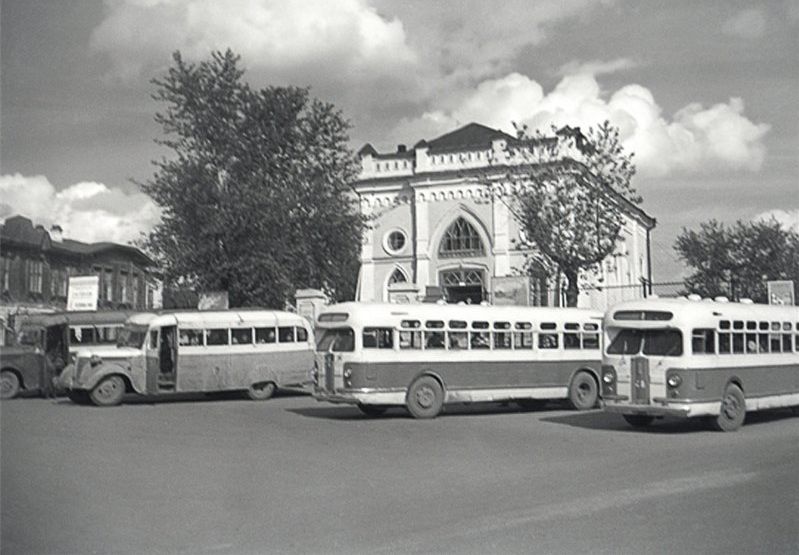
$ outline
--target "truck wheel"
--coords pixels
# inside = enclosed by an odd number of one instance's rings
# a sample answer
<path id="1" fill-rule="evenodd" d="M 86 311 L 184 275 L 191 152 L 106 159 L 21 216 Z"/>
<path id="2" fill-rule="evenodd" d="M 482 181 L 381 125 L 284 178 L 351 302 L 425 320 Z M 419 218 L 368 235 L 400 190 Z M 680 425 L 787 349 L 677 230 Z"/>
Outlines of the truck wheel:
<path id="1" fill-rule="evenodd" d="M 444 393 L 442 388 L 438 381 L 431 376 L 426 375 L 418 378 L 412 383 L 408 391 L 406 402 L 407 408 L 411 415 L 420 419 L 433 418 L 439 414 L 443 405 Z"/>
<path id="2" fill-rule="evenodd" d="M 714 426 L 717 430 L 727 432 L 736 430 L 742 426 L 744 422 L 746 414 L 746 407 L 744 394 L 740 388 L 734 384 L 729 384 L 725 390 L 722 400 L 719 414 L 713 421 Z"/>
<path id="3" fill-rule="evenodd" d="M 275 384 L 271 382 L 260 382 L 262 383 L 251 384 L 247 391 L 247 396 L 252 400 L 266 400 L 272 397 L 276 388 Z"/>
<path id="4" fill-rule="evenodd" d="M 123 380 L 120 376 L 112 375 L 101 380 L 91 391 L 89 395 L 92 402 L 98 406 L 112 406 L 120 404 L 125 392 L 125 384 Z"/>
<path id="5" fill-rule="evenodd" d="M 569 388 L 569 400 L 574 409 L 581 411 L 593 409 L 596 405 L 598 400 L 598 386 L 591 374 L 585 371 L 580 371 L 575 375 Z"/>
<path id="6" fill-rule="evenodd" d="M 20 388 L 20 384 L 19 379 L 14 371 L 4 370 L 0 374 L 0 399 L 12 399 L 18 395 Z"/>

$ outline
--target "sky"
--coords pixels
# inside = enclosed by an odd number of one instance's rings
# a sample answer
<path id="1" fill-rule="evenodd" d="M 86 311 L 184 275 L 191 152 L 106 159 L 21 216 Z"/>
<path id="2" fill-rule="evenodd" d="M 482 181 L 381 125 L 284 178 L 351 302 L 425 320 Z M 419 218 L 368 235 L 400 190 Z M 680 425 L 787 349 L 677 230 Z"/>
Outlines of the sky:
<path id="1" fill-rule="evenodd" d="M 727 223 L 773 217 L 799 231 L 799 0 L 738 1 L 692 0 L 519 0 L 491 1 L 361 0 L 0 0 L 0 220 L 21 213 L 44 225 L 61 224 L 66 236 L 77 240 L 129 242 L 158 223 L 159 210 L 137 185 L 153 176 L 153 161 L 169 154 L 153 141 L 163 135 L 152 117 L 158 109 L 151 80 L 164 74 L 176 49 L 195 62 L 209 57 L 211 51 L 229 48 L 241 55 L 246 79 L 254 86 L 309 85 L 312 95 L 337 106 L 351 123 L 351 146 L 355 151 L 368 141 L 382 152 L 436 137 L 471 121 L 512 132 L 514 122 L 542 129 L 568 124 L 587 128 L 607 120 L 620 129 L 625 149 L 633 153 L 638 172 L 632 183 L 644 199 L 642 207 L 657 220 L 653 243 L 654 281 L 674 281 L 686 273 L 672 247 L 682 228 L 694 229 L 711 218 Z"/>

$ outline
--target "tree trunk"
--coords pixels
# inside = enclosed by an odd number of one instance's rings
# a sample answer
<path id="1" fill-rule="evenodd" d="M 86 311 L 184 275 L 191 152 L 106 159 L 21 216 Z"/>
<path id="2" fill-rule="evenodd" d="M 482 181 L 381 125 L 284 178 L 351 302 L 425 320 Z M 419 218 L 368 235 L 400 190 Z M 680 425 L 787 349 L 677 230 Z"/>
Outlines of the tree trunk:
<path id="1" fill-rule="evenodd" d="M 578 285 L 578 272 L 571 270 L 564 270 L 564 274 L 567 280 L 566 297 L 566 306 L 571 307 L 577 307 L 579 292 Z"/>

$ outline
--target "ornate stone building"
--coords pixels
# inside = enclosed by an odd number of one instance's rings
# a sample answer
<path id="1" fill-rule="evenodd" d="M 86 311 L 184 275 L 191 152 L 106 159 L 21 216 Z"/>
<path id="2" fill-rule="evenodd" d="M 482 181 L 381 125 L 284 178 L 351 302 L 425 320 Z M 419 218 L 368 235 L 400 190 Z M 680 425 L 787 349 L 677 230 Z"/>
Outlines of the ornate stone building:
<path id="1" fill-rule="evenodd" d="M 400 145 L 395 153 L 379 153 L 368 143 L 359 152 L 362 168 L 359 178 L 353 185 L 364 213 L 372 217 L 372 225 L 364 240 L 357 298 L 362 301 L 413 301 L 441 293 L 451 302 L 508 302 L 555 306 L 561 302 L 559 278 L 543 275 L 532 278 L 520 278 L 526 252 L 519 245 L 519 227 L 512 214 L 507 199 L 513 185 L 504 177 L 517 161 L 511 158 L 506 148 L 515 138 L 507 134 L 472 122 L 461 128 L 430 141 L 420 141 L 411 150 Z M 626 216 L 616 252 L 603 263 L 596 275 L 587 275 L 578 305 L 604 308 L 620 300 L 643 296 L 650 276 L 649 235 L 656 221 L 638 207 L 618 196 Z M 582 148 L 583 137 L 577 129 L 565 128 L 558 133 L 563 134 L 576 153 Z M 542 140 L 542 145 L 557 138 Z"/>

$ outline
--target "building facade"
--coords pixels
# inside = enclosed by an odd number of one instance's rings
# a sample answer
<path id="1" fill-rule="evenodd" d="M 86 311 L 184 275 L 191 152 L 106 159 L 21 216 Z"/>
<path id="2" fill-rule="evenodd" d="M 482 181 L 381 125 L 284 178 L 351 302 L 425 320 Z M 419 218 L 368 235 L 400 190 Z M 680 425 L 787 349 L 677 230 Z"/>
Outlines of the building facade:
<path id="1" fill-rule="evenodd" d="M 441 294 L 450 302 L 483 302 L 546 305 L 562 304 L 561 278 L 543 273 L 523 278 L 526 255 L 535 255 L 521 246 L 519 225 L 513 216 L 510 201 L 513 184 L 508 181 L 508 170 L 518 163 L 506 149 L 515 138 L 505 133 L 473 123 L 430 141 L 420 141 L 411 150 L 400 145 L 395 153 L 379 153 L 368 143 L 359 152 L 362 167 L 359 179 L 353 184 L 363 212 L 372 219 L 364 240 L 357 298 L 362 301 L 412 302 Z M 605 260 L 598 271 L 585 276 L 578 305 L 602 309 L 622 300 L 643 296 L 651 279 L 649 237 L 656 221 L 638 207 L 618 196 L 624 212 L 624 223 L 615 253 Z M 584 137 L 575 129 L 566 128 L 562 131 L 578 155 Z"/>
<path id="2" fill-rule="evenodd" d="M 90 244 L 63 238 L 59 227 L 55 226 L 49 231 L 40 225 L 35 226 L 30 219 L 22 216 L 7 218 L 0 229 L 0 318 L 6 323 L 12 314 L 61 310 L 66 308 L 69 278 L 75 276 L 99 276 L 98 310 L 109 309 L 145 310 L 159 305 L 160 283 L 153 271 L 154 263 L 147 255 L 135 247 L 108 242 Z"/>

